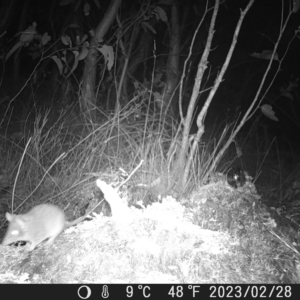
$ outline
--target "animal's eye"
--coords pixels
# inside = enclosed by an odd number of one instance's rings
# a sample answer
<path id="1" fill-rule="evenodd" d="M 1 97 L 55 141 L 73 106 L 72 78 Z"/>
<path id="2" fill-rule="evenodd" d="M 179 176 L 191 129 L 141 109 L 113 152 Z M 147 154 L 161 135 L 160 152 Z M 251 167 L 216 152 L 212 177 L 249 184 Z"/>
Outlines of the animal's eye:
<path id="1" fill-rule="evenodd" d="M 19 231 L 17 230 L 13 230 L 12 232 L 11 230 L 11 235 L 15 236 L 19 235 Z"/>

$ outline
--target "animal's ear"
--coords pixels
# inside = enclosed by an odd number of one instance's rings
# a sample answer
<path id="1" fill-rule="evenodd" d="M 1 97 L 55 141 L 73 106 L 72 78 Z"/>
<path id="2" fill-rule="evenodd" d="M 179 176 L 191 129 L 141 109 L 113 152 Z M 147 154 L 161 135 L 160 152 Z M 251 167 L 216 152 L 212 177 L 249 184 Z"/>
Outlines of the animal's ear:
<path id="1" fill-rule="evenodd" d="M 6 212 L 5 216 L 8 221 L 10 222 L 13 218 L 14 215 L 7 212 Z"/>

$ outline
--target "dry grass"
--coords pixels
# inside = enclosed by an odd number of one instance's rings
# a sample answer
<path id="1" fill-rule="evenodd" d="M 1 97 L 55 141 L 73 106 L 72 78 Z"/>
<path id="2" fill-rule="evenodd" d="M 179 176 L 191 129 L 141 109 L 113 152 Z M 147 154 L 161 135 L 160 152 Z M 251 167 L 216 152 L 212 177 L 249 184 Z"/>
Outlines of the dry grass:
<path id="1" fill-rule="evenodd" d="M 103 196 L 94 183 L 97 177 L 114 186 L 123 182 L 140 161 L 144 160 L 143 165 L 119 191 L 122 198 L 131 205 L 132 215 L 126 225 L 115 218 L 108 217 L 107 210 L 103 209 L 105 216 L 99 214 L 91 221 L 82 223 L 65 231 L 51 248 L 38 247 L 29 258 L 23 247 L 0 247 L 0 282 L 66 283 L 73 282 L 112 282 L 132 283 L 136 282 L 209 283 L 300 283 L 299 254 L 295 245 L 299 245 L 299 237 L 294 229 L 282 223 L 282 216 L 262 205 L 250 178 L 245 186 L 236 190 L 229 187 L 223 175 L 211 176 L 207 186 L 197 187 L 213 154 L 212 150 L 218 142 L 211 141 L 211 146 L 200 146 L 198 158 L 191 173 L 186 195 L 176 201 L 165 195 L 174 192 L 166 189 L 170 182 L 169 174 L 181 141 L 175 136 L 176 126 L 170 122 L 166 124 L 162 118 L 141 114 L 136 118 L 136 108 L 127 105 L 118 115 L 106 116 L 100 124 L 88 127 L 76 115 L 62 111 L 54 123 L 49 113 L 38 115 L 33 126 L 25 127 L 23 131 L 1 137 L 0 143 L 2 176 L 1 186 L 12 186 L 17 179 L 14 194 L 14 208 L 18 213 L 42 202 L 51 202 L 65 208 L 68 220 L 79 216 Z M 1 205 L 11 211 L 11 195 L 7 194 L 1 198 Z M 19 172 L 21 156 L 25 153 Z M 23 147 L 31 139 L 25 152 Z M 4 229 L 4 216 L 1 223 Z M 154 181 L 159 184 L 151 186 Z M 140 184 L 147 185 L 141 189 Z"/>

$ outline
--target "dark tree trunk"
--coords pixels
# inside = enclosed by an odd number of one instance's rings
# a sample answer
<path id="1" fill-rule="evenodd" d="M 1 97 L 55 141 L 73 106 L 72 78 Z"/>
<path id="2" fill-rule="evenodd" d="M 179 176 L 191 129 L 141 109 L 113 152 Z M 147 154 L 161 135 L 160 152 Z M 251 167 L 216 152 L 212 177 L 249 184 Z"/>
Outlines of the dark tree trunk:
<path id="1" fill-rule="evenodd" d="M 113 22 L 115 18 L 119 8 L 122 0 L 112 0 L 105 15 L 95 30 L 95 35 L 91 42 L 91 47 L 88 54 L 87 58 L 85 60 L 85 65 L 83 77 L 83 81 L 80 100 L 81 108 L 86 120 L 93 123 L 96 121 L 96 99 L 95 88 L 96 68 L 96 64 L 98 55 L 98 51 L 96 47 L 103 38 Z"/>
<path id="2" fill-rule="evenodd" d="M 165 113 L 169 112 L 173 116 L 175 116 L 177 102 L 174 96 L 174 92 L 176 88 L 178 82 L 179 70 L 179 54 L 180 38 L 179 29 L 178 8 L 178 4 L 177 0 L 173 0 L 171 11 L 171 28 L 170 45 L 170 49 L 168 61 L 167 66 L 167 76 L 165 92 L 163 102 Z"/>

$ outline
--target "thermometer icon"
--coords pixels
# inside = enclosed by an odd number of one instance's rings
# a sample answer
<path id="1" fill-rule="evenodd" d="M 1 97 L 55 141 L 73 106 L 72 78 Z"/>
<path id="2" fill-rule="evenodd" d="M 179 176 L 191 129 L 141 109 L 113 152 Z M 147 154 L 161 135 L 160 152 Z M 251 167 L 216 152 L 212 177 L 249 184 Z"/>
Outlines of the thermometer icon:
<path id="1" fill-rule="evenodd" d="M 102 298 L 108 298 L 109 296 L 108 290 L 108 286 L 107 285 L 103 285 Z"/>

